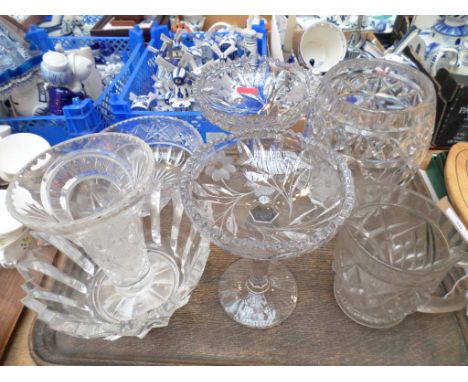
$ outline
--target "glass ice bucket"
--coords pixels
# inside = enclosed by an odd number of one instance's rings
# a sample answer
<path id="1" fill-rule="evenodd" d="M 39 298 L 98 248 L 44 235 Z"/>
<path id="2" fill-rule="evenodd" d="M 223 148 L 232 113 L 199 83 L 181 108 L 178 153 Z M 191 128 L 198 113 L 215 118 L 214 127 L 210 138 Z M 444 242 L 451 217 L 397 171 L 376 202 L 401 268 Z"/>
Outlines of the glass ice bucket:
<path id="1" fill-rule="evenodd" d="M 7 205 L 12 216 L 34 231 L 34 235 L 54 245 L 66 256 L 68 268 L 52 264 L 35 251 L 16 266 L 26 279 L 24 286 L 28 296 L 22 302 L 38 313 L 40 319 L 46 322 L 54 329 L 77 337 L 114 339 L 123 336 L 143 336 L 153 327 L 167 325 L 171 312 L 180 307 L 177 287 L 179 279 L 176 261 L 159 248 L 147 243 L 141 215 L 141 211 L 152 182 L 155 161 L 152 150 L 143 140 L 129 134 L 103 133 L 77 138 L 54 146 L 37 157 L 24 167 L 10 185 L 7 194 Z M 51 289 L 42 282 L 43 276 L 48 276 L 55 284 Z"/>

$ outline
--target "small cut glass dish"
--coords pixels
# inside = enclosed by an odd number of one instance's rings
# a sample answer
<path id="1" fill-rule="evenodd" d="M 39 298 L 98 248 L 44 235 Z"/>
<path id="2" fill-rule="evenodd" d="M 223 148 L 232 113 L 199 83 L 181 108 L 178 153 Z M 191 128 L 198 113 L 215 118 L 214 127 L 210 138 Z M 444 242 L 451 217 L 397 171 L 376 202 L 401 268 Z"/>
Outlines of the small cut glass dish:
<path id="1" fill-rule="evenodd" d="M 224 138 L 200 149 L 189 159 L 183 171 L 181 183 L 181 197 L 188 214 L 202 235 L 209 237 L 215 244 L 235 255 L 244 257 L 228 267 L 221 278 L 218 291 L 221 305 L 229 316 L 240 324 L 255 328 L 269 328 L 282 322 L 293 312 L 297 299 L 297 288 L 294 277 L 288 269 L 276 260 L 291 258 L 315 250 L 331 239 L 350 214 L 354 204 L 354 189 L 351 174 L 341 156 L 319 144 L 306 141 L 302 135 L 289 130 L 254 128 Z"/>
<path id="2" fill-rule="evenodd" d="M 218 62 L 203 69 L 193 86 L 194 95 L 204 116 L 214 124 L 232 132 L 236 132 L 248 127 L 257 126 L 268 128 L 281 128 L 286 129 L 294 124 L 305 114 L 318 82 L 318 78 L 298 65 L 285 63 L 269 58 L 252 59 L 251 57 L 244 57 L 230 62 Z"/>

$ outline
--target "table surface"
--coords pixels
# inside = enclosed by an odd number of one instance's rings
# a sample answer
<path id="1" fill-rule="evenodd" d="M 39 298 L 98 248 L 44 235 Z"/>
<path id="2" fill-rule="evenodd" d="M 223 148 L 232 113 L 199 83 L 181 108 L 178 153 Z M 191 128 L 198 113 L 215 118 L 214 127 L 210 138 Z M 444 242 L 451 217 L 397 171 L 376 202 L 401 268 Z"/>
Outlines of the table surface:
<path id="1" fill-rule="evenodd" d="M 16 327 L 11 337 L 10 342 L 6 349 L 1 362 L 2 365 L 35 365 L 35 363 L 31 357 L 28 346 L 28 336 L 33 324 L 35 315 L 33 312 L 27 309 L 23 309 L 23 311 Z"/>

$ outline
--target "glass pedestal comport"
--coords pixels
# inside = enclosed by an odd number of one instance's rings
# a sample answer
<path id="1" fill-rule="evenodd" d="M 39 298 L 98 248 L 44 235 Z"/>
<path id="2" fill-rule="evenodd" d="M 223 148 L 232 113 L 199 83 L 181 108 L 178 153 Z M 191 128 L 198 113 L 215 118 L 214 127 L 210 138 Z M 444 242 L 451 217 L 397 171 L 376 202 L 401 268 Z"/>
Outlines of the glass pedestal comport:
<path id="1" fill-rule="evenodd" d="M 188 215 L 200 232 L 222 248 L 243 258 L 230 265 L 221 277 L 218 293 L 221 304 L 228 315 L 240 324 L 255 328 L 269 328 L 282 322 L 292 313 L 297 301 L 297 285 L 291 272 L 278 261 L 310 252 L 324 244 L 334 236 L 338 228 L 350 214 L 354 201 L 354 189 L 350 172 L 341 157 L 322 145 L 306 141 L 302 135 L 289 131 L 257 129 L 252 129 L 224 138 L 200 149 L 189 159 L 183 171 L 181 183 L 181 196 Z"/>
<path id="2" fill-rule="evenodd" d="M 293 275 L 286 266 L 277 261 L 266 261 L 246 259 L 240 259 L 227 268 L 220 279 L 218 292 L 220 302 L 228 316 L 237 322 L 246 326 L 257 328 L 269 328 L 282 322 L 290 316 L 295 308 L 298 296 L 297 286 Z"/>
<path id="3" fill-rule="evenodd" d="M 285 129 L 293 125 L 306 113 L 320 79 L 296 64 L 287 64 L 271 58 L 260 58 L 244 57 L 230 62 L 218 62 L 203 69 L 201 74 L 194 84 L 193 89 L 195 97 L 204 116 L 210 121 L 228 131 L 235 132 L 254 126 L 268 128 L 281 128 Z"/>

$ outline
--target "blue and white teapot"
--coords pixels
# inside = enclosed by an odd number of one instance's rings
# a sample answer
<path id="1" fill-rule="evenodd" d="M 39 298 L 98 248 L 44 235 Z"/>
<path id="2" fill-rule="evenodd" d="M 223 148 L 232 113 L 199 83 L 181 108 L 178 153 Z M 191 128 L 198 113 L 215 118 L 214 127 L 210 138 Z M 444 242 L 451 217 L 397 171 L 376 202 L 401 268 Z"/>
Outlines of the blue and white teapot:
<path id="1" fill-rule="evenodd" d="M 468 15 L 460 15 L 458 16 L 445 16 L 434 24 L 431 29 L 424 30 L 412 41 L 411 48 L 413 53 L 425 68 L 432 76 L 436 75 L 439 69 L 444 68 L 453 73 L 462 74 L 466 73 L 463 62 L 463 47 L 468 39 Z"/>

